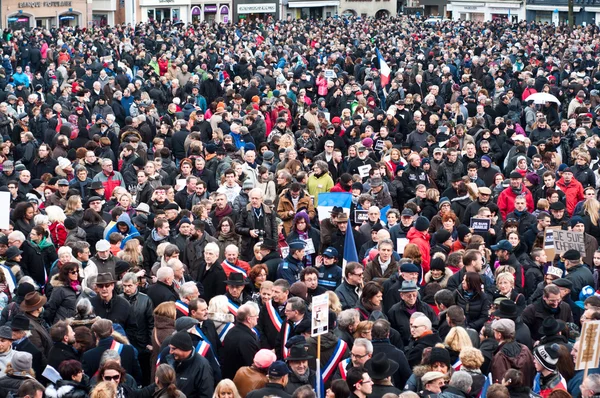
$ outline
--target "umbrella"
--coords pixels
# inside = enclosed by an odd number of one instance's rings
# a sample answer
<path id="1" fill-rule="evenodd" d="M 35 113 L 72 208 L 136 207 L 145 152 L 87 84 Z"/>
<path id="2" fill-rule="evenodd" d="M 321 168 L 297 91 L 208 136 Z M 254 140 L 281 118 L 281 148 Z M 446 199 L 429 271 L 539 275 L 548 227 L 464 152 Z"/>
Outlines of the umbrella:
<path id="1" fill-rule="evenodd" d="M 553 95 L 548 93 L 542 92 L 538 92 L 540 93 L 534 93 L 527 97 L 526 101 L 532 101 L 536 104 L 544 104 L 548 102 L 552 102 L 556 103 L 560 105 L 560 101 Z"/>
<path id="2" fill-rule="evenodd" d="M 173 24 L 176 26 L 179 25 L 185 25 L 185 22 L 181 20 L 179 20 Z"/>

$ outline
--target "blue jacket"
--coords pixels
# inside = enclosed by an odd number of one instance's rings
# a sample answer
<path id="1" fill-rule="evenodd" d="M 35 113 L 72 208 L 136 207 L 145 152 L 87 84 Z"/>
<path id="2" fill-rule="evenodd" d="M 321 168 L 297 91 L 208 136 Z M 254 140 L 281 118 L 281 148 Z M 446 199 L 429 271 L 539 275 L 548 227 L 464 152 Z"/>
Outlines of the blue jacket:
<path id="1" fill-rule="evenodd" d="M 335 291 L 336 288 L 341 284 L 342 276 L 342 269 L 336 264 L 328 268 L 324 265 L 318 268 L 319 276 L 318 285 L 323 287 L 331 291 Z"/>
<path id="2" fill-rule="evenodd" d="M 277 272 L 277 279 L 282 278 L 288 281 L 290 285 L 298 281 L 300 273 L 304 268 L 303 262 L 298 260 L 294 258 L 289 254 L 284 261 L 279 265 Z"/>
<path id="3" fill-rule="evenodd" d="M 126 213 L 122 213 L 117 220 L 117 222 L 109 229 L 105 235 L 105 239 L 109 240 L 110 233 L 117 232 L 124 236 L 124 237 L 121 243 L 121 250 L 125 247 L 126 242 L 135 237 L 140 235 L 136 228 L 131 222 L 130 216 Z M 118 229 L 118 224 L 126 224 L 128 228 L 127 232 L 125 234 Z"/>
<path id="4" fill-rule="evenodd" d="M 22 73 L 16 73 L 14 75 L 13 73 L 14 86 L 23 85 L 28 88 L 30 84 L 30 80 L 29 78 L 26 74 Z"/>

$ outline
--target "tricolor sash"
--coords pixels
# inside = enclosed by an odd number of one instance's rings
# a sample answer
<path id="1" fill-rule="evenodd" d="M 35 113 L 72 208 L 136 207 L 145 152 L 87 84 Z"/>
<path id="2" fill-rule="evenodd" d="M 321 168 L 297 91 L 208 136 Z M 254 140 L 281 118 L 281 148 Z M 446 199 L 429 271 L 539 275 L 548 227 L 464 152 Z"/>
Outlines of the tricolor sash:
<path id="1" fill-rule="evenodd" d="M 210 344 L 203 340 L 200 340 L 196 347 L 196 352 L 200 354 L 201 356 L 206 357 L 206 355 L 210 349 Z"/>
<path id="2" fill-rule="evenodd" d="M 109 349 L 117 351 L 120 355 L 122 351 L 124 346 L 124 345 L 120 343 L 115 340 L 113 340 Z"/>
<path id="3" fill-rule="evenodd" d="M 282 349 L 283 347 L 283 356 L 284 360 L 289 354 L 289 350 L 286 346 L 286 344 L 290 336 L 291 332 L 291 325 L 287 322 L 286 322 L 284 327 L 283 340 Z"/>
<path id="4" fill-rule="evenodd" d="M 347 349 L 347 344 L 343 339 L 339 339 L 333 353 L 324 367 L 321 372 L 321 375 L 324 385 L 334 373 L 336 367 L 340 362 Z"/>
<path id="5" fill-rule="evenodd" d="M 175 303 L 176 307 L 177 310 L 184 314 L 184 316 L 189 316 L 189 310 L 188 305 L 179 300 L 178 299 Z"/>
<path id="6" fill-rule="evenodd" d="M 230 263 L 226 260 L 224 260 L 222 264 L 222 266 L 227 275 L 231 273 L 239 273 L 243 274 L 244 278 L 248 278 L 247 271 L 240 267 Z"/>
<path id="7" fill-rule="evenodd" d="M 272 300 L 269 300 L 266 306 L 266 309 L 269 316 L 278 333 L 281 332 L 281 328 L 283 324 L 283 321 L 277 310 L 274 307 Z"/>
<path id="8" fill-rule="evenodd" d="M 229 323 L 225 325 L 219 334 L 219 338 L 221 342 L 222 344 L 227 334 L 234 326 L 234 324 L 233 323 Z"/>
<path id="9" fill-rule="evenodd" d="M 452 368 L 456 371 L 457 371 L 461 370 L 462 366 L 462 362 L 459 358 L 452 366 Z"/>
<path id="10" fill-rule="evenodd" d="M 338 368 L 340 372 L 341 378 L 344 380 L 346 380 L 347 373 L 347 369 L 350 363 L 351 358 L 348 358 L 342 361 L 338 364 Z"/>
<path id="11" fill-rule="evenodd" d="M 239 310 L 239 305 L 228 298 L 228 303 L 227 305 L 228 309 L 230 312 L 234 317 L 237 316 L 238 308 Z"/>
<path id="12" fill-rule="evenodd" d="M 159 352 L 157 359 L 156 366 L 157 369 L 160 364 L 161 356 Z"/>
<path id="13" fill-rule="evenodd" d="M 216 351 L 215 347 L 213 347 L 210 341 L 205 335 L 198 324 L 195 327 L 195 331 L 198 333 L 202 340 L 209 344 L 211 351 L 212 351 L 216 361 L 218 362 Z"/>

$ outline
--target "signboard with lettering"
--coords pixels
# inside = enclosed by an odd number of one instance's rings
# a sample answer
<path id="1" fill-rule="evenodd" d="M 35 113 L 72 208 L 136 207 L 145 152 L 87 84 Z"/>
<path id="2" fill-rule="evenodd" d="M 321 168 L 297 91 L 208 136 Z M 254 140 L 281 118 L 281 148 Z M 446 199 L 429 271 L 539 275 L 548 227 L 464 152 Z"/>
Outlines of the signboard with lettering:
<path id="1" fill-rule="evenodd" d="M 584 257 L 586 253 L 584 232 L 577 232 L 561 230 L 553 230 L 553 241 L 556 254 L 562 254 L 571 249 L 578 250 Z"/>
<path id="2" fill-rule="evenodd" d="M 355 212 L 354 216 L 355 220 L 354 220 L 356 224 L 361 224 L 366 221 L 368 220 L 368 210 L 355 210 Z"/>
<path id="3" fill-rule="evenodd" d="M 472 217 L 470 220 L 470 227 L 475 233 L 480 232 L 488 232 L 491 226 L 491 219 L 487 218 L 480 218 Z"/>
<path id="4" fill-rule="evenodd" d="M 259 4 L 237 4 L 237 10 L 238 14 L 264 13 L 275 13 L 277 5 L 274 3 L 263 3 Z"/>
<path id="5" fill-rule="evenodd" d="M 43 8 L 50 7 L 72 7 L 72 1 L 39 1 L 35 2 L 19 2 L 18 4 L 18 8 L 38 8 L 45 7 Z"/>

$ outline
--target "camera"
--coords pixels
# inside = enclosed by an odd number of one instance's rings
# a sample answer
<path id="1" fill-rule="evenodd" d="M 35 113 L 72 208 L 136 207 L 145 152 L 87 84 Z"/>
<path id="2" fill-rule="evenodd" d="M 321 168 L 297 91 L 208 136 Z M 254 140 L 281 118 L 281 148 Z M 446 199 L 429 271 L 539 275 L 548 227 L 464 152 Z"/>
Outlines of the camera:
<path id="1" fill-rule="evenodd" d="M 264 230 L 257 230 L 257 232 L 259 239 L 263 240 L 266 234 Z"/>

